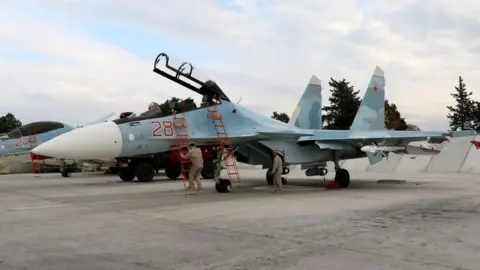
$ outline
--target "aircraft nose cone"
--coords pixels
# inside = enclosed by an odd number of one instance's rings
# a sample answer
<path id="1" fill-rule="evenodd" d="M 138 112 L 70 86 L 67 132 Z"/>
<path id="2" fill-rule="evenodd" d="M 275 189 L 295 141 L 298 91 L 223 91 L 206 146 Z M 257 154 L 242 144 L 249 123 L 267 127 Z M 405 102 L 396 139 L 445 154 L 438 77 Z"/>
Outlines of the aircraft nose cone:
<path id="1" fill-rule="evenodd" d="M 31 151 L 32 153 L 55 158 L 82 160 L 96 159 L 105 160 L 110 160 L 120 155 L 123 145 L 121 132 L 119 128 L 114 122 L 109 121 L 103 123 L 87 126 L 70 131 L 39 145 Z"/>

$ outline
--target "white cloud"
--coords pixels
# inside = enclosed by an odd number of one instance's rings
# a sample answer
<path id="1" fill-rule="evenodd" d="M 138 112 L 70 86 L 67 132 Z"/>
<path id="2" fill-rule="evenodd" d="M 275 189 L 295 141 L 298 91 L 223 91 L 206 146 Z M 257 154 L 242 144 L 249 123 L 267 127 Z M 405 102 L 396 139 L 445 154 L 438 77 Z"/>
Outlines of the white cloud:
<path id="1" fill-rule="evenodd" d="M 264 114 L 274 110 L 291 113 L 312 73 L 322 78 L 326 103 L 328 96 L 328 81 L 330 77 L 345 78 L 363 92 L 376 64 L 385 70 L 387 81 L 387 97 L 396 103 L 405 117 L 422 123 L 422 128 L 446 128 L 446 106 L 453 102 L 450 95 L 459 75 L 463 76 L 468 87 L 473 90 L 480 87 L 477 64 L 479 43 L 477 36 L 468 37 L 468 33 L 477 29 L 471 25 L 479 22 L 477 15 L 480 5 L 477 1 L 416 0 L 402 1 L 306 0 L 266 0 L 257 5 L 258 1 L 238 0 L 222 5 L 217 1 L 101 0 L 58 1 L 43 0 L 44 6 L 55 9 L 54 16 L 46 16 L 36 9 L 21 10 L 19 6 L 8 5 L 0 12 L 0 56 L 14 49 L 33 51 L 64 60 L 60 62 L 41 63 L 24 61 L 12 64 L 8 59 L 0 63 L 3 98 L 21 119 L 37 120 L 40 115 L 81 123 L 109 111 L 141 110 L 152 100 L 161 100 L 169 97 L 173 90 L 186 97 L 189 93 L 151 72 L 153 59 L 143 59 L 124 50 L 118 46 L 97 40 L 74 25 L 80 20 L 100 20 L 115 25 L 131 26 L 163 36 L 228 55 L 228 60 L 218 58 L 194 63 L 212 76 L 234 101 L 242 97 L 242 103 L 260 108 Z M 46 105 L 36 101 L 40 95 L 53 96 L 59 103 Z M 26 93 L 29 98 L 21 97 L 18 92 Z M 27 105 L 31 111 L 19 111 Z"/>

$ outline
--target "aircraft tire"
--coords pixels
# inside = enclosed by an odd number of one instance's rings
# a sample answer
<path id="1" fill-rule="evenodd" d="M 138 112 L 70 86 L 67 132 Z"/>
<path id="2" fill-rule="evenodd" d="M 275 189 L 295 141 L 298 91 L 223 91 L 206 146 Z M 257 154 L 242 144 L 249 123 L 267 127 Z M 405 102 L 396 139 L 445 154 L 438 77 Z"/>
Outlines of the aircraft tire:
<path id="1" fill-rule="evenodd" d="M 273 174 L 270 174 L 271 169 L 268 169 L 266 173 L 266 180 L 268 185 L 273 185 L 274 183 L 274 178 Z"/>
<path id="2" fill-rule="evenodd" d="M 345 169 L 338 169 L 335 175 L 335 180 L 341 189 L 342 188 L 346 188 L 349 186 L 350 182 L 350 177 L 349 172 Z"/>
<path id="3" fill-rule="evenodd" d="M 181 174 L 181 170 L 180 165 L 176 166 L 173 164 L 168 163 L 166 167 L 165 168 L 165 173 L 168 178 L 172 180 L 176 180 Z"/>
<path id="4" fill-rule="evenodd" d="M 203 179 L 213 179 L 215 174 L 215 165 L 213 161 L 206 161 L 208 162 L 204 162 L 204 164 L 203 168 L 201 172 L 201 177 L 202 175 Z"/>
<path id="5" fill-rule="evenodd" d="M 119 168 L 118 171 L 118 175 L 122 181 L 127 182 L 133 181 L 133 180 L 135 177 L 135 170 L 129 167 L 125 168 Z"/>
<path id="6" fill-rule="evenodd" d="M 147 161 L 142 161 L 137 165 L 136 169 L 135 174 L 139 182 L 151 182 L 153 179 L 155 175 L 155 169 L 152 163 Z"/>
<path id="7" fill-rule="evenodd" d="M 218 181 L 219 182 L 215 184 L 215 189 L 216 187 L 217 192 L 222 193 L 230 193 L 232 188 L 232 185 L 230 181 L 228 180 L 223 179 L 219 179 Z"/>

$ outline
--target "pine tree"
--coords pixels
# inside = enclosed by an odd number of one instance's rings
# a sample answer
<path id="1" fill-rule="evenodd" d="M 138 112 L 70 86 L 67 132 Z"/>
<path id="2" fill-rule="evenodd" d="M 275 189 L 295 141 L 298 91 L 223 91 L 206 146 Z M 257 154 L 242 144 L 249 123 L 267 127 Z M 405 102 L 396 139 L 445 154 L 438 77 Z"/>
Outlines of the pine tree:
<path id="1" fill-rule="evenodd" d="M 473 123 L 472 128 L 476 131 L 480 133 L 480 102 L 476 101 L 474 101 L 473 112 Z"/>
<path id="2" fill-rule="evenodd" d="M 456 102 L 456 106 L 446 106 L 450 112 L 447 116 L 449 120 L 449 125 L 452 130 L 468 130 L 473 128 L 474 112 L 474 107 L 475 103 L 471 99 L 472 92 L 468 92 L 461 76 L 459 76 L 459 82 L 458 86 L 455 86 L 456 92 L 451 94 L 454 98 Z"/>
<path id="3" fill-rule="evenodd" d="M 274 111 L 272 116 L 270 117 L 272 118 L 283 122 L 288 123 L 290 119 L 289 120 L 289 116 L 285 113 L 279 113 L 275 111 Z"/>
<path id="4" fill-rule="evenodd" d="M 186 112 L 187 111 L 198 108 L 197 107 L 197 106 L 193 99 L 189 97 L 186 99 L 182 100 L 176 97 L 171 97 L 173 98 L 166 100 L 163 104 L 159 104 L 161 112 L 160 118 L 161 117 L 172 115 L 172 107 L 176 114 L 177 113 L 181 113 L 184 105 L 185 105 Z"/>
<path id="5" fill-rule="evenodd" d="M 329 98 L 330 105 L 323 108 L 324 113 L 322 117 L 322 121 L 325 122 L 324 129 L 344 130 L 348 130 L 352 124 L 361 102 L 360 98 L 357 96 L 360 91 L 355 91 L 353 86 L 350 86 L 348 82 L 344 79 L 340 81 L 334 80 L 332 77 L 328 85 L 331 87 L 331 95 Z"/>
<path id="6" fill-rule="evenodd" d="M 396 104 L 392 103 L 391 102 L 390 104 L 388 100 L 385 100 L 385 127 L 390 130 L 406 130 L 408 129 L 408 125 L 405 120 L 406 119 L 402 118 L 400 113 L 397 108 Z"/>

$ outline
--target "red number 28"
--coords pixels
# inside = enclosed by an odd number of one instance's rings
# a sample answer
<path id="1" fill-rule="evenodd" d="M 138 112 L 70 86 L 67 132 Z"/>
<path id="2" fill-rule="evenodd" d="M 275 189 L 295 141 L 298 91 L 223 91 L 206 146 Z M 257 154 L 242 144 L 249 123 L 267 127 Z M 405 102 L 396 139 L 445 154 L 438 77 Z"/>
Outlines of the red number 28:
<path id="1" fill-rule="evenodd" d="M 173 123 L 170 121 L 163 121 L 163 126 L 161 122 L 157 120 L 150 121 L 152 122 L 150 123 L 155 124 L 158 126 L 153 130 L 152 135 L 155 136 L 172 136 L 174 135 L 173 128 Z M 163 127 L 163 133 L 162 130 L 162 125 Z"/>

